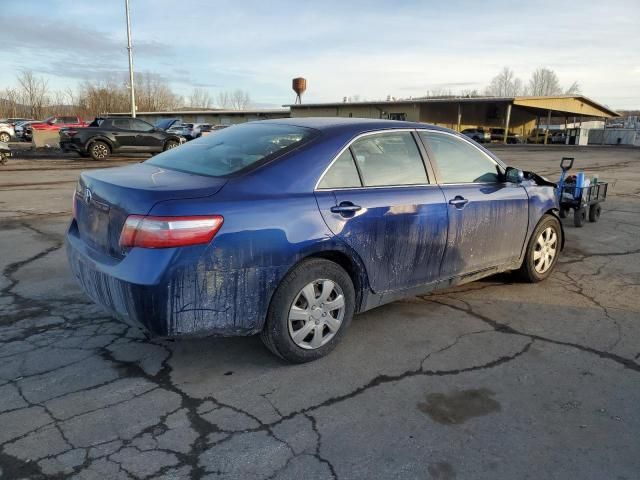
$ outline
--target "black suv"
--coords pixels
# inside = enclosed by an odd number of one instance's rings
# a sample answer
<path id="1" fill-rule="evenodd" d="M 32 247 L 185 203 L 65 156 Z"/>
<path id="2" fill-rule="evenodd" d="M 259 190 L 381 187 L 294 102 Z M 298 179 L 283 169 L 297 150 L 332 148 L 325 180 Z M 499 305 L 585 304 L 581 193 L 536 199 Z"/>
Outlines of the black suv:
<path id="1" fill-rule="evenodd" d="M 97 117 L 88 127 L 80 128 L 65 128 L 60 130 L 60 148 L 65 151 L 75 151 L 84 157 L 91 157 L 95 160 L 103 160 L 113 153 L 158 153 L 178 146 L 185 141 L 180 136 L 163 131 L 140 119 L 128 117 Z"/>

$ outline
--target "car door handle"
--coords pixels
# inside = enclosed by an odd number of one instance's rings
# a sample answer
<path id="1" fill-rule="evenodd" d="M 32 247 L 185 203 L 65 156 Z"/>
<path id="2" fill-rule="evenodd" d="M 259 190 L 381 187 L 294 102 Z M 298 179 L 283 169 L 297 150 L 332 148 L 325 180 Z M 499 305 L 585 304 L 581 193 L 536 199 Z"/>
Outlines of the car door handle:
<path id="1" fill-rule="evenodd" d="M 347 215 L 352 214 L 362 209 L 362 207 L 354 204 L 350 202 L 341 202 L 339 205 L 330 207 L 330 211 L 334 213 L 338 213 L 344 216 Z"/>
<path id="2" fill-rule="evenodd" d="M 469 201 L 469 200 L 464 198 L 460 196 L 456 196 L 456 197 L 450 200 L 449 204 L 454 206 L 457 208 L 461 208 L 465 206 Z"/>

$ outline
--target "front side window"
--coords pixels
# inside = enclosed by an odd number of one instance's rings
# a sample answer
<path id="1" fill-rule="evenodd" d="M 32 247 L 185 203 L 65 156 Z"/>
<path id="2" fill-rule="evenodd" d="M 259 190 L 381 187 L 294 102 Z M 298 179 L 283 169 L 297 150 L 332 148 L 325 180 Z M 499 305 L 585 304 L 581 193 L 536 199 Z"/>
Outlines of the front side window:
<path id="1" fill-rule="evenodd" d="M 146 162 L 152 165 L 196 174 L 214 176 L 225 176 L 246 168 L 263 160 L 267 160 L 298 146 L 313 136 L 315 131 L 307 128 L 283 124 L 265 123 L 256 122 L 239 125 L 220 130 L 177 148 L 168 150 Z"/>
<path id="2" fill-rule="evenodd" d="M 148 123 L 138 119 L 132 119 L 131 122 L 131 129 L 137 131 L 143 131 L 147 132 L 152 130 L 155 128 L 150 124 L 148 124 Z"/>
<path id="3" fill-rule="evenodd" d="M 425 167 L 411 132 L 386 132 L 367 136 L 357 140 L 352 144 L 351 149 L 362 177 L 364 186 L 387 186 L 424 184 L 428 183 Z"/>
<path id="4" fill-rule="evenodd" d="M 350 150 L 346 149 L 336 160 L 325 174 L 318 186 L 319 188 L 332 189 L 359 187 L 362 185 Z"/>
<path id="5" fill-rule="evenodd" d="M 500 181 L 500 171 L 498 165 L 485 154 L 468 142 L 451 135 L 432 132 L 423 131 L 419 133 L 421 137 L 429 147 L 439 171 L 439 183 L 495 183 Z"/>

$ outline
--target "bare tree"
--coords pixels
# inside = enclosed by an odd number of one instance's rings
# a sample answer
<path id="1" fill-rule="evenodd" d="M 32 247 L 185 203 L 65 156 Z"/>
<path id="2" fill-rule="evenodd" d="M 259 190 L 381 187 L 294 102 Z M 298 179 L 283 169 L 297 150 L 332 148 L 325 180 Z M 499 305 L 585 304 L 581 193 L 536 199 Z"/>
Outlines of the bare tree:
<path id="1" fill-rule="evenodd" d="M 17 79 L 21 89 L 25 103 L 26 103 L 30 110 L 30 114 L 32 118 L 38 118 L 43 114 L 43 110 L 48 102 L 48 82 L 43 78 L 36 77 L 31 70 L 24 70 L 18 74 Z"/>
<path id="2" fill-rule="evenodd" d="M 5 117 L 17 117 L 25 115 L 29 115 L 25 111 L 24 105 L 22 103 L 22 97 L 21 93 L 18 89 L 11 87 L 7 87 L 2 94 L 2 98 L 0 104 L 1 108 L 0 112 L 0 116 Z"/>
<path id="3" fill-rule="evenodd" d="M 556 74 L 553 70 L 542 67 L 534 71 L 529 81 L 528 90 L 528 94 L 534 96 L 546 96 L 562 94 L 562 89 L 558 78 Z"/>
<path id="4" fill-rule="evenodd" d="M 479 91 L 476 89 L 464 89 L 460 91 L 460 96 L 463 97 L 471 98 L 475 97 L 479 97 L 480 95 Z"/>
<path id="5" fill-rule="evenodd" d="M 217 101 L 218 107 L 225 109 L 232 107 L 231 106 L 231 100 L 229 92 L 220 92 L 217 97 Z"/>
<path id="6" fill-rule="evenodd" d="M 172 92 L 168 84 L 159 74 L 151 72 L 141 72 L 135 78 L 135 83 L 137 110 L 154 112 L 152 111 L 172 110 L 182 106 L 182 98 Z"/>
<path id="7" fill-rule="evenodd" d="M 580 94 L 581 92 L 579 83 L 575 80 L 565 91 L 564 93 L 568 95 L 573 95 Z"/>
<path id="8" fill-rule="evenodd" d="M 523 92 L 523 85 L 521 80 L 515 76 L 514 71 L 508 67 L 505 66 L 499 74 L 493 78 L 489 86 L 485 90 L 485 94 L 490 96 L 505 97 L 510 97 L 522 94 Z"/>
<path id="9" fill-rule="evenodd" d="M 191 94 L 188 99 L 188 106 L 202 108 L 211 108 L 213 102 L 211 97 L 209 93 L 206 89 L 200 88 L 194 88 Z"/>
<path id="10" fill-rule="evenodd" d="M 104 77 L 98 81 L 92 81 L 86 80 L 80 85 L 77 97 L 77 104 L 85 115 L 97 115 L 112 112 L 120 112 L 127 111 L 129 107 L 129 103 L 128 90 L 124 82 L 112 75 Z"/>
<path id="11" fill-rule="evenodd" d="M 249 106 L 251 101 L 249 93 L 241 89 L 237 89 L 230 95 L 231 99 L 231 108 L 235 110 L 241 110 L 245 109 Z"/>

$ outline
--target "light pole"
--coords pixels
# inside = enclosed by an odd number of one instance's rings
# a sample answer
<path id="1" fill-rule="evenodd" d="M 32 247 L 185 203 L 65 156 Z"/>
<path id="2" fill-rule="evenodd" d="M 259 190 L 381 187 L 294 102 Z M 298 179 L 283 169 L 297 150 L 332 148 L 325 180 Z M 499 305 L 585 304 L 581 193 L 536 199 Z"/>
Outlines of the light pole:
<path id="1" fill-rule="evenodd" d="M 127 45 L 129 66 L 130 88 L 130 92 L 131 114 L 134 119 L 136 116 L 135 98 L 134 85 L 133 60 L 132 53 L 131 30 L 130 23 L 129 0 L 125 0 L 126 19 L 127 27 Z"/>

